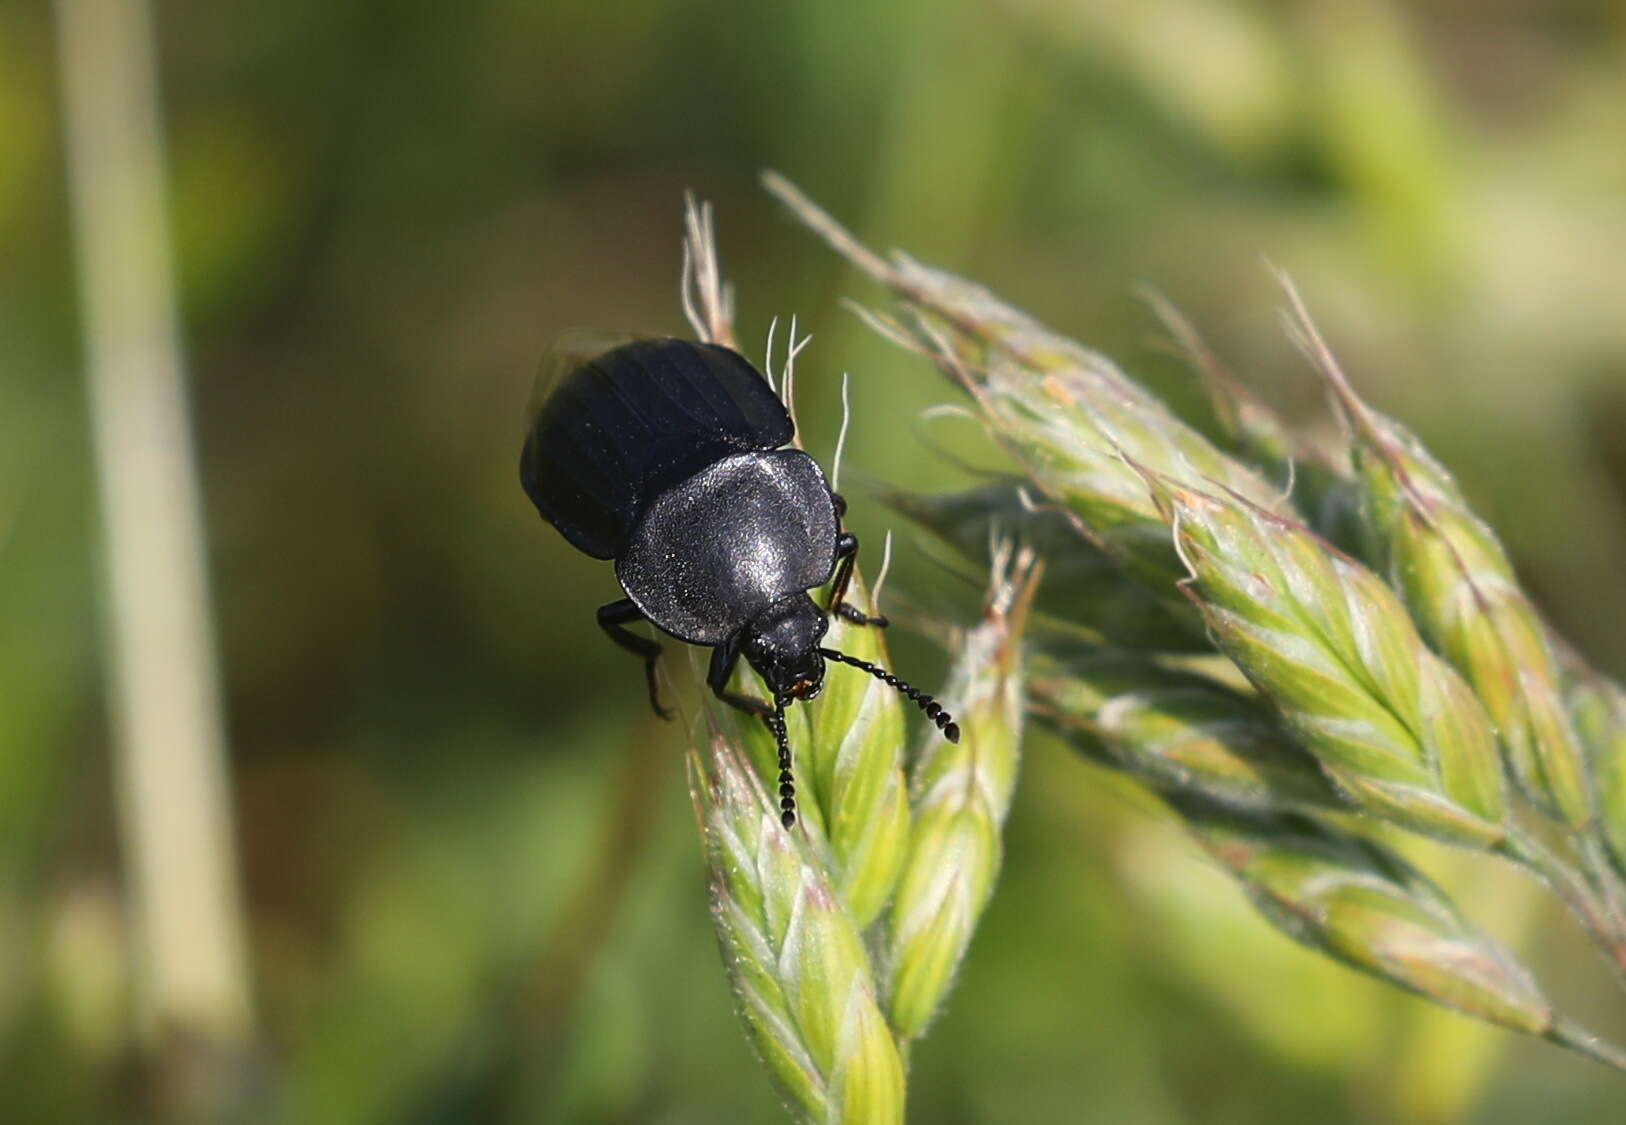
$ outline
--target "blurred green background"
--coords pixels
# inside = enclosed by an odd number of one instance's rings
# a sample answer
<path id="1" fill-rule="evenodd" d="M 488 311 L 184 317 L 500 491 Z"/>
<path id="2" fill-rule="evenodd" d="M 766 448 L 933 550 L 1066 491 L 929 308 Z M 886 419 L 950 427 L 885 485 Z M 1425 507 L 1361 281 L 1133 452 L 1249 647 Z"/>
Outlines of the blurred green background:
<path id="1" fill-rule="evenodd" d="M 1066 0 L 401 2 L 166 0 L 157 11 L 171 216 L 206 511 L 258 1027 L 256 1052 L 225 1067 L 245 1120 L 282 1123 L 773 1122 L 780 1112 L 736 1025 L 711 932 L 676 730 L 647 719 L 636 664 L 602 640 L 591 609 L 617 595 L 609 569 L 577 555 L 537 519 L 515 481 L 524 408 L 538 357 L 572 327 L 683 333 L 677 298 L 681 193 L 712 199 L 747 350 L 758 356 L 770 317 L 796 314 L 815 340 L 800 362 L 801 421 L 810 449 L 827 457 L 839 419 L 839 374 L 853 374 L 848 473 L 923 488 L 964 482 L 922 439 L 956 448 L 964 430 L 913 419 L 950 390 L 865 331 L 838 302 L 875 293 L 787 220 L 755 183 L 760 168 L 779 168 L 869 239 L 980 279 L 1197 411 L 1198 389 L 1156 346 L 1135 285 L 1152 282 L 1188 312 L 1241 372 L 1296 416 L 1322 416 L 1321 395 L 1278 328 L 1270 261 L 1293 272 L 1354 379 L 1456 468 L 1559 626 L 1606 669 L 1626 671 L 1626 9 L 1604 0 L 1258 0 Z M 1035 737 L 1011 819 L 1004 876 L 948 1011 L 912 1058 L 911 1120 L 930 1123 L 1617 1122 L 1626 1117 L 1626 1085 L 1600 1068 L 1438 1011 L 1319 960 L 1269 931 L 1178 833 L 1122 784 Z M 144 1061 L 136 1040 L 100 630 L 99 539 L 50 6 L 28 0 L 0 8 L 0 1121 L 135 1122 L 169 1116 L 195 1062 Z M 1500 869 L 1430 850 L 1423 861 L 1489 927 L 1524 951 L 1572 1013 L 1620 1039 L 1626 1009 L 1567 920 Z M 926 598 L 942 578 L 907 534 L 898 540 L 893 582 Z M 943 664 L 923 641 L 899 638 L 898 663 L 928 681 Z M 877 544 L 888 516 L 852 487 L 856 529 Z"/>

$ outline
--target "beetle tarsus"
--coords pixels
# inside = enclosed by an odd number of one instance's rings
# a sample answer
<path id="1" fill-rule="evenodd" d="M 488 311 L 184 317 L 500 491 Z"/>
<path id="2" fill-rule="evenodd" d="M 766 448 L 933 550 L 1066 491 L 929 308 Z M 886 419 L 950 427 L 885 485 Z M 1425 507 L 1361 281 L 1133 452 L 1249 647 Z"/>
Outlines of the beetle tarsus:
<path id="1" fill-rule="evenodd" d="M 862 626 L 873 626 L 879 628 L 887 628 L 890 624 L 889 618 L 880 614 L 868 615 L 847 601 L 833 607 L 833 612 L 851 623 Z"/>
<path id="2" fill-rule="evenodd" d="M 721 701 L 745 713 L 760 716 L 765 716 L 771 712 L 771 708 L 760 700 L 740 693 L 725 690 L 714 692 L 715 696 Z"/>
<path id="3" fill-rule="evenodd" d="M 650 704 L 656 715 L 664 720 L 672 720 L 672 713 L 661 704 L 658 691 L 657 662 L 663 647 L 657 642 L 633 632 L 625 627 L 631 623 L 646 619 L 632 599 L 622 599 L 600 607 L 597 613 L 598 624 L 618 646 L 644 659 L 645 674 Z"/>
<path id="4" fill-rule="evenodd" d="M 658 718 L 664 721 L 672 721 L 674 717 L 673 713 L 661 704 L 659 695 L 655 659 L 651 658 L 645 662 L 645 675 L 649 701 L 652 709 Z"/>

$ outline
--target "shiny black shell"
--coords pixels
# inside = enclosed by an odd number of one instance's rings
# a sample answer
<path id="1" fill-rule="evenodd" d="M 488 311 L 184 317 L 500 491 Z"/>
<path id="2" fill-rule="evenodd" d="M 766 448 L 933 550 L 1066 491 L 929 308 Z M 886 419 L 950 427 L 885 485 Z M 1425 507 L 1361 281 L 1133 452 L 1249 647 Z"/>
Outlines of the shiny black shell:
<path id="1" fill-rule="evenodd" d="M 654 624 L 677 638 L 698 645 L 717 646 L 783 598 L 824 584 L 834 571 L 839 525 L 827 479 L 814 459 L 797 449 L 737 454 L 723 458 L 661 494 L 641 517 L 616 565 L 616 575 L 626 593 Z"/>
<path id="2" fill-rule="evenodd" d="M 529 432 L 521 460 L 521 484 L 538 509 L 576 548 L 601 560 L 621 557 L 641 517 L 662 493 L 718 461 L 736 454 L 774 450 L 790 441 L 795 431 L 789 414 L 769 384 L 746 359 L 728 348 L 673 339 L 650 339 L 627 343 L 578 366 L 551 388 Z"/>

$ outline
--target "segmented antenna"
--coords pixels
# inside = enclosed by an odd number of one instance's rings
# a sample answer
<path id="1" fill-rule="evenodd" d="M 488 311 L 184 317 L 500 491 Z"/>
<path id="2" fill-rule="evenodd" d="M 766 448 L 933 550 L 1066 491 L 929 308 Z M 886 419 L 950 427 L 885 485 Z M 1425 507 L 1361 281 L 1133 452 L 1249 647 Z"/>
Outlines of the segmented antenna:
<path id="1" fill-rule="evenodd" d="M 796 808 L 791 756 L 784 717 L 784 710 L 788 700 L 782 697 L 776 701 L 776 707 L 765 719 L 774 736 L 778 748 L 780 773 L 778 777 L 782 824 L 788 830 L 796 824 Z"/>
<path id="2" fill-rule="evenodd" d="M 899 677 L 869 662 L 838 651 L 820 647 L 819 651 L 825 658 L 852 666 L 866 672 L 893 687 L 915 703 L 936 725 L 948 741 L 955 743 L 959 742 L 960 731 L 952 716 L 937 703 L 931 695 L 920 691 Z"/>

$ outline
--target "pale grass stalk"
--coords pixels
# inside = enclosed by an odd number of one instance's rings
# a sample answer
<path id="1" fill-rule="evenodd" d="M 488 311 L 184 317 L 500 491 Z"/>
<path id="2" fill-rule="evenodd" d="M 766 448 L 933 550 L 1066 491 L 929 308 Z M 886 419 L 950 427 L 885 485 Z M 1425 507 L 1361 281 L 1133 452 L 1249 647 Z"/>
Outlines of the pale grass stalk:
<path id="1" fill-rule="evenodd" d="M 56 4 L 68 170 L 104 542 L 105 628 L 117 785 L 128 888 L 135 915 L 139 1023 L 149 1041 L 167 1031 L 214 1046 L 241 1047 L 252 1036 L 253 1008 L 248 980 L 197 471 L 191 436 L 169 248 L 151 11 L 144 0 L 59 0 Z"/>

